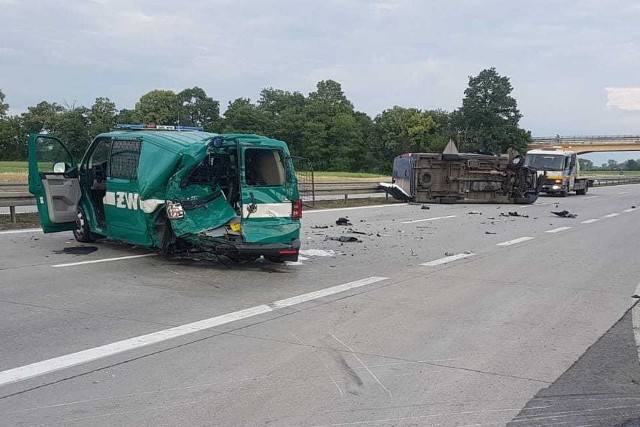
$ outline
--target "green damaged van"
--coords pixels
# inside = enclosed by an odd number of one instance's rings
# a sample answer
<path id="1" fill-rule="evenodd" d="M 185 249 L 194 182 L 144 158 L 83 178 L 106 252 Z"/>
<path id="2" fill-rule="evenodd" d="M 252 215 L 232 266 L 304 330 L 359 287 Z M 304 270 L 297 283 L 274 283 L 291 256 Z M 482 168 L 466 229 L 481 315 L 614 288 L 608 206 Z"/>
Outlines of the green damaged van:
<path id="1" fill-rule="evenodd" d="M 78 164 L 62 141 L 48 134 L 31 134 L 29 140 L 29 190 L 35 196 L 42 229 L 46 233 L 72 230 L 77 241 L 86 242 L 105 237 L 137 245 L 156 248 L 167 254 L 192 253 L 198 252 L 214 255 L 224 255 L 234 260 L 251 260 L 262 256 L 273 262 L 298 261 L 302 208 L 294 166 L 287 146 L 284 142 L 252 134 L 212 134 L 193 128 L 170 126 L 118 125 L 114 131 L 97 135 Z"/>

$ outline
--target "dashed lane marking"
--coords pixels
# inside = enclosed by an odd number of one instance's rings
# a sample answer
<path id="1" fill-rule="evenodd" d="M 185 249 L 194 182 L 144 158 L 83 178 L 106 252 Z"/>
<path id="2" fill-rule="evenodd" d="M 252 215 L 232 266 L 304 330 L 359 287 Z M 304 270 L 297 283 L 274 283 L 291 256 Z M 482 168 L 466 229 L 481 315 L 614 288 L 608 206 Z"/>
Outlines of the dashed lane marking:
<path id="1" fill-rule="evenodd" d="M 466 253 L 461 253 L 449 256 L 428 262 L 420 264 L 422 266 L 435 266 L 444 264 L 460 259 L 466 258 L 475 255 L 474 253 L 470 252 Z"/>
<path id="2" fill-rule="evenodd" d="M 545 231 L 547 233 L 554 233 L 561 232 L 570 229 L 574 227 L 567 226 L 563 226 L 565 227 L 560 227 L 553 229 Z"/>
<path id="3" fill-rule="evenodd" d="M 615 217 L 620 215 L 620 213 L 613 213 L 611 214 L 605 215 L 601 218 L 610 218 Z"/>
<path id="4" fill-rule="evenodd" d="M 444 219 L 454 218 L 458 216 L 456 215 L 448 215 L 450 216 L 436 217 L 423 219 L 417 220 L 405 221 L 401 223 L 405 224 L 417 223 L 419 222 L 432 221 Z"/>
<path id="5" fill-rule="evenodd" d="M 601 219 L 593 218 L 595 219 L 590 219 L 583 221 L 581 221 L 581 224 L 590 224 L 598 221 Z"/>
<path id="6" fill-rule="evenodd" d="M 628 208 L 630 209 L 626 209 L 622 211 L 622 212 L 626 213 L 631 212 L 637 209 L 633 208 Z"/>
<path id="7" fill-rule="evenodd" d="M 403 206 L 403 204 L 397 203 L 391 204 L 376 205 L 366 206 L 351 207 L 339 208 L 323 209 L 304 211 L 304 215 L 316 213 L 327 212 L 342 211 L 347 210 L 370 209 L 384 208 L 391 207 Z"/>
<path id="8" fill-rule="evenodd" d="M 43 231 L 39 228 L 33 228 L 29 229 L 22 229 L 16 230 L 2 231 L 1 230 L 0 235 L 9 234 L 29 233 L 34 233 L 41 232 Z"/>
<path id="9" fill-rule="evenodd" d="M 131 350 L 155 344 L 175 338 L 212 328 L 222 325 L 273 311 L 282 308 L 330 295 L 372 284 L 387 279 L 386 277 L 378 277 L 374 276 L 294 297 L 256 306 L 246 309 L 206 319 L 160 331 L 73 353 L 0 372 L 0 386 L 25 380 L 56 371 L 86 363 Z"/>
<path id="10" fill-rule="evenodd" d="M 591 199 L 600 197 L 598 196 L 588 196 L 586 197 L 582 197 L 581 200 Z"/>
<path id="11" fill-rule="evenodd" d="M 502 246 L 508 246 L 516 244 L 530 240 L 534 239 L 534 237 L 524 236 L 526 237 L 523 237 L 508 241 L 499 243 L 495 245 Z"/>
<path id="12" fill-rule="evenodd" d="M 148 253 L 150 254 L 145 254 L 128 256 L 109 258 L 93 260 L 78 262 L 52 265 L 53 268 L 67 267 L 81 265 L 99 263 L 109 262 L 116 261 L 131 259 L 146 257 L 154 256 L 158 255 L 155 253 Z"/>

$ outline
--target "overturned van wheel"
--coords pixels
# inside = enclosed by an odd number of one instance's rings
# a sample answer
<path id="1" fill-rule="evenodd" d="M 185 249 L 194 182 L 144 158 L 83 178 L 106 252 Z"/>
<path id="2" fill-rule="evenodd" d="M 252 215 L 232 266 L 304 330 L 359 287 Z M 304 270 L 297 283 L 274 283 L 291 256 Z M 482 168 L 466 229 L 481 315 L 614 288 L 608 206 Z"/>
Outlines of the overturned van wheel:
<path id="1" fill-rule="evenodd" d="M 511 159 L 507 165 L 507 168 L 513 170 L 517 170 L 523 167 L 525 162 L 525 157 L 520 155 L 518 155 Z"/>
<path id="2" fill-rule="evenodd" d="M 94 239 L 90 231 L 88 222 L 84 211 L 82 207 L 78 206 L 77 210 L 76 223 L 76 227 L 73 231 L 75 239 L 79 242 L 85 243 L 92 242 Z"/>

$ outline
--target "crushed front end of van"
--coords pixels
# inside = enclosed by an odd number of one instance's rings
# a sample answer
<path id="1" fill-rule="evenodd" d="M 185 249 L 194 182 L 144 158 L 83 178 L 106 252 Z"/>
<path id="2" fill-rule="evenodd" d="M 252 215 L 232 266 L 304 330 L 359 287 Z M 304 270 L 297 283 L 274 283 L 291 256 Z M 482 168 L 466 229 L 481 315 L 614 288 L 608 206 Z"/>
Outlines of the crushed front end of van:
<path id="1" fill-rule="evenodd" d="M 203 148 L 192 146 L 182 152 L 175 172 L 169 179 L 166 188 L 164 209 L 153 220 L 157 246 L 167 253 L 174 253 L 184 251 L 224 255 L 233 260 L 251 260 L 262 256 L 274 262 L 297 261 L 300 244 L 300 223 L 302 207 L 298 192 L 297 180 L 286 144 L 282 142 L 254 135 L 233 134 L 213 136 Z M 141 197 L 145 194 L 141 188 Z"/>

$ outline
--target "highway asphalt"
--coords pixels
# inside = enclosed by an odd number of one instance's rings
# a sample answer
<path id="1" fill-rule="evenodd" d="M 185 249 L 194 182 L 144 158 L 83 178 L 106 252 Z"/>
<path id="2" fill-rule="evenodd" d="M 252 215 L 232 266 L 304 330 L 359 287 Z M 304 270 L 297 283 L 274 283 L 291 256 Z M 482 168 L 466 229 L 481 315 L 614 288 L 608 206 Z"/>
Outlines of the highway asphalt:
<path id="1" fill-rule="evenodd" d="M 640 409 L 634 376 L 639 364 L 629 315 L 640 274 L 637 247 L 640 229 L 640 185 L 592 188 L 587 196 L 542 197 L 533 205 L 427 205 L 392 205 L 304 213 L 303 258 L 293 266 L 259 261 L 238 265 L 214 261 L 161 258 L 144 249 L 108 241 L 79 245 L 69 233 L 45 235 L 35 231 L 0 234 L 0 425 L 129 426 L 257 426 L 382 426 L 549 425 L 541 415 L 550 406 L 569 414 L 552 422 L 567 425 L 590 405 L 559 409 L 567 403 L 550 404 L 547 400 L 555 389 L 567 394 L 600 396 L 575 380 L 599 376 L 598 370 L 606 361 L 632 377 L 605 372 L 604 377 L 625 384 L 623 398 L 639 405 L 624 409 L 624 417 L 612 418 L 612 411 L 595 413 L 584 425 L 615 425 L 640 416 Z M 566 210 L 578 217 L 561 219 L 550 212 Z M 615 334 L 616 345 L 593 346 L 608 337 Z M 352 226 L 336 226 L 338 217 L 347 217 Z M 355 237 L 359 242 L 331 240 L 340 236 Z M 89 246 L 85 253 L 73 254 L 78 246 Z M 579 376 L 570 374 L 584 359 Z"/>

